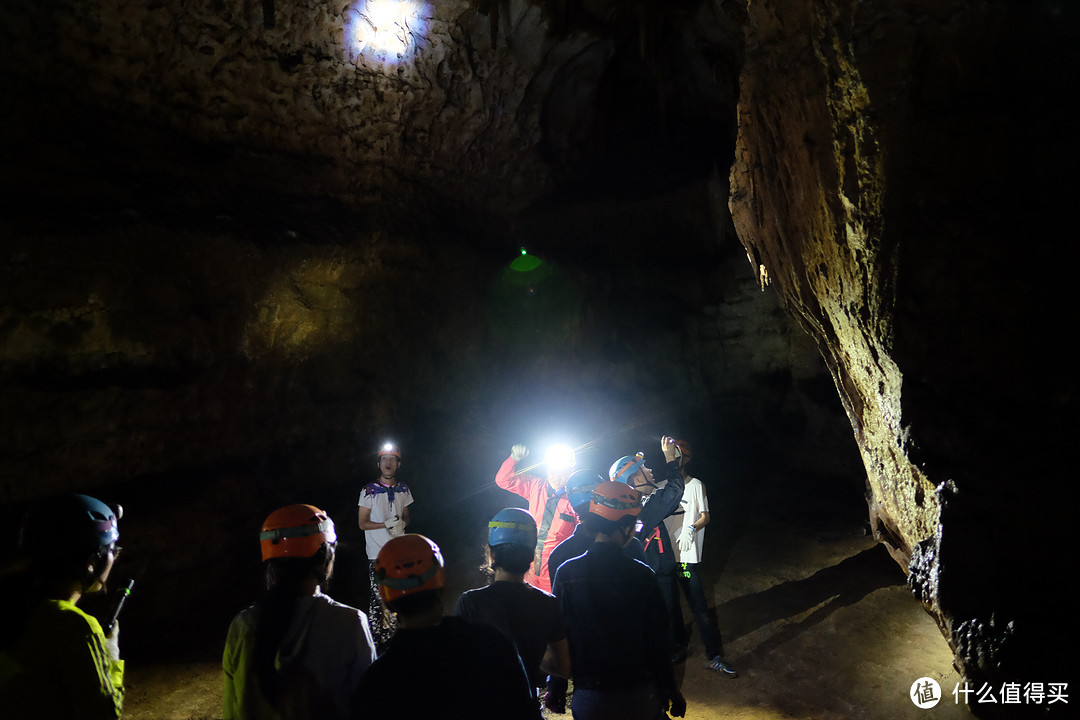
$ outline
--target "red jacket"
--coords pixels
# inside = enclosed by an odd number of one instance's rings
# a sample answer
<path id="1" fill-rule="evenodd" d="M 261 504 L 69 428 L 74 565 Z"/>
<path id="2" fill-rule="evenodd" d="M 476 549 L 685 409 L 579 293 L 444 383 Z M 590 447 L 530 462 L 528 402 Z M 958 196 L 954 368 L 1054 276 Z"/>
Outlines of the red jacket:
<path id="1" fill-rule="evenodd" d="M 565 492 L 555 493 L 546 479 L 528 474 L 518 474 L 514 472 L 516 465 L 512 457 L 507 457 L 496 475 L 496 484 L 501 488 L 521 496 L 527 500 L 529 513 L 536 522 L 539 534 L 537 548 L 540 553 L 525 576 L 525 581 L 538 588 L 550 593 L 551 589 L 548 562 L 551 551 L 561 542 L 572 535 L 577 521 Z M 549 512 L 548 501 L 557 496 L 550 509 L 550 520 L 545 534 L 545 514 Z"/>

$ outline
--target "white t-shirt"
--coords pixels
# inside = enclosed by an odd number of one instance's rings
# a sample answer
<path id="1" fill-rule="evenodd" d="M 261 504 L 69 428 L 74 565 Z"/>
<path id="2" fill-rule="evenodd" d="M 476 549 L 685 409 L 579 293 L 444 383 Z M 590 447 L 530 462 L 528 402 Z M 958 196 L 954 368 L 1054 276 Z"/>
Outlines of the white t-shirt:
<path id="1" fill-rule="evenodd" d="M 674 551 L 676 563 L 700 563 L 703 550 L 705 527 L 695 531 L 693 546 L 689 552 L 684 554 L 680 550 L 678 541 L 682 527 L 691 525 L 697 520 L 702 512 L 709 512 L 708 498 L 703 483 L 696 478 L 691 477 L 686 479 L 684 490 L 678 510 L 664 520 Z"/>
<path id="2" fill-rule="evenodd" d="M 384 523 L 394 517 L 402 517 L 404 509 L 414 501 L 409 487 L 400 481 L 391 487 L 378 480 L 365 486 L 360 494 L 358 506 L 370 508 L 371 512 L 369 519 L 373 522 Z M 365 534 L 367 554 L 370 560 L 376 560 L 379 551 L 391 537 L 389 531 L 384 527 L 373 530 L 366 530 Z M 393 501 L 389 500 L 392 493 Z"/>

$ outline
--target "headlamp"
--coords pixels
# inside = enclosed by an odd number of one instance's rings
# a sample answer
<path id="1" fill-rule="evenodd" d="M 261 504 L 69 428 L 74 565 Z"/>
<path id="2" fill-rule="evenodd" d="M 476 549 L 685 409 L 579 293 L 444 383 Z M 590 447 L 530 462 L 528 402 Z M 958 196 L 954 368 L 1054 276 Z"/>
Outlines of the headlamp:
<path id="1" fill-rule="evenodd" d="M 553 472 L 569 468 L 574 467 L 576 463 L 576 459 L 574 451 L 570 446 L 561 444 L 550 446 L 545 455 L 545 463 L 549 472 Z"/>

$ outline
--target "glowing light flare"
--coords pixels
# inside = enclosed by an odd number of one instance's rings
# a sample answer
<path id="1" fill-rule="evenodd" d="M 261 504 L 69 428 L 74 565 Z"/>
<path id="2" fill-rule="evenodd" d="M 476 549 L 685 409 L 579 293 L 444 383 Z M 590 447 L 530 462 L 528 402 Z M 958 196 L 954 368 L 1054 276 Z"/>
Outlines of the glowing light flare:
<path id="1" fill-rule="evenodd" d="M 529 255 L 523 246 L 520 250 L 520 255 L 512 261 L 510 267 L 514 272 L 521 273 L 528 273 L 538 268 L 543 265 L 543 261 L 539 258 L 533 255 Z"/>
<path id="2" fill-rule="evenodd" d="M 426 37 L 431 12 L 427 4 L 410 0 L 358 0 L 346 13 L 345 40 L 347 53 L 351 62 L 356 62 L 361 56 L 368 60 L 396 64 L 408 59 L 416 48 Z"/>
<path id="3" fill-rule="evenodd" d="M 560 444 L 550 446 L 545 454 L 545 463 L 549 472 L 555 472 L 574 467 L 576 463 L 576 457 L 573 448 L 568 445 Z"/>

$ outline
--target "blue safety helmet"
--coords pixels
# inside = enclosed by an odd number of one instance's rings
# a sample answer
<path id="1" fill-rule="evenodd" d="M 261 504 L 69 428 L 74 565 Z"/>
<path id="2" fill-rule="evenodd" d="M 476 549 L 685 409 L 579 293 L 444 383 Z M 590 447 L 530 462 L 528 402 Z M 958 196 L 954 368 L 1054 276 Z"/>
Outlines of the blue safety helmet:
<path id="1" fill-rule="evenodd" d="M 566 485 L 566 491 L 571 508 L 576 508 L 585 503 L 590 502 L 592 494 L 596 487 L 605 480 L 593 470 L 587 469 L 580 469 L 570 475 Z"/>
<path id="2" fill-rule="evenodd" d="M 644 455 L 641 451 L 634 456 L 624 456 L 611 465 L 609 472 L 609 480 L 630 484 L 630 479 L 641 470 L 644 465 Z"/>
<path id="3" fill-rule="evenodd" d="M 492 547 L 505 544 L 519 545 L 530 549 L 535 547 L 537 542 L 537 526 L 531 515 L 523 509 L 517 508 L 505 508 L 497 513 L 489 523 L 489 531 L 488 544 Z"/>
<path id="4" fill-rule="evenodd" d="M 48 501 L 26 517 L 20 533 L 20 547 L 31 555 L 52 555 L 85 549 L 91 551 L 110 546 L 118 540 L 118 513 L 101 501 L 87 495 L 71 494 Z"/>

